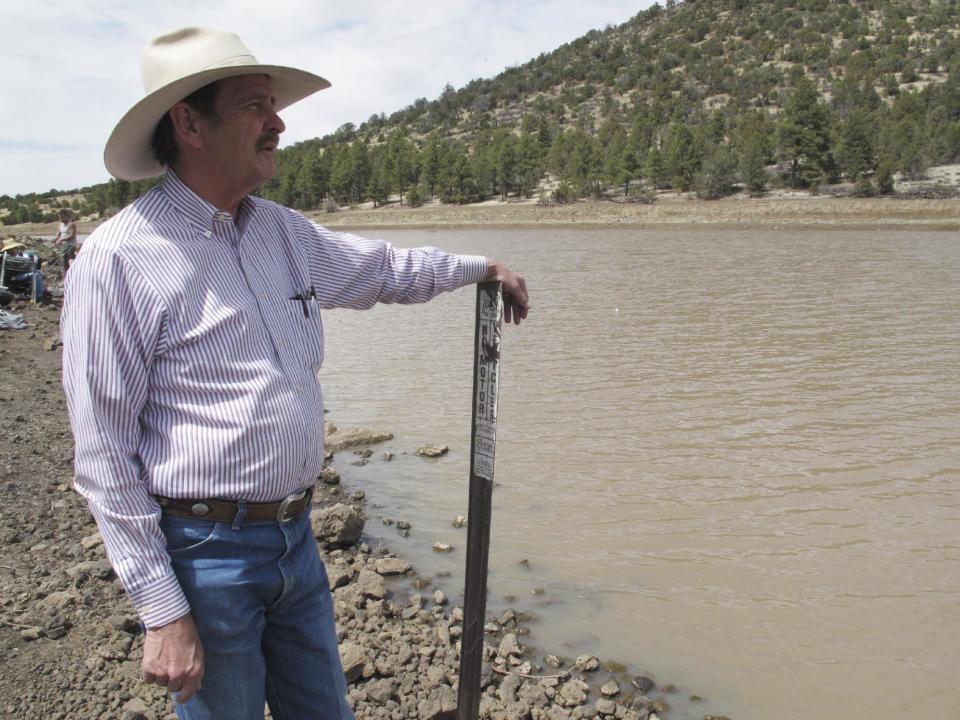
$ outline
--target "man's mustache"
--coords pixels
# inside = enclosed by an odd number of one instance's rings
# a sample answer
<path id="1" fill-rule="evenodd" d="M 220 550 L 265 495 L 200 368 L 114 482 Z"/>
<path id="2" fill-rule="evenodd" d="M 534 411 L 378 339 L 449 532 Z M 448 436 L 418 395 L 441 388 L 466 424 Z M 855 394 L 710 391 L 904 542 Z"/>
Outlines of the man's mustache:
<path id="1" fill-rule="evenodd" d="M 275 146 L 279 145 L 279 133 L 266 133 L 257 140 L 256 149 L 261 150 L 269 144 L 273 144 Z"/>

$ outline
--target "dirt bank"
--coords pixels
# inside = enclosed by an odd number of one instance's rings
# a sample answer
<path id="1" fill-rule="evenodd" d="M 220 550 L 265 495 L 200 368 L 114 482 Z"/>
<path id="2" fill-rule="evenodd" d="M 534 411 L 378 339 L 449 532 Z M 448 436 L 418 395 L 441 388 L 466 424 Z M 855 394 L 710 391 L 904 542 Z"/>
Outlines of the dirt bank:
<path id="1" fill-rule="evenodd" d="M 839 197 L 801 193 L 775 192 L 759 199 L 741 195 L 714 201 L 700 200 L 691 195 L 663 194 L 652 204 L 589 200 L 561 205 L 540 205 L 535 200 L 517 201 L 490 201 L 473 205 L 444 205 L 435 201 L 418 208 L 403 207 L 396 202 L 377 208 L 368 203 L 352 208 L 344 207 L 335 212 L 307 211 L 306 215 L 320 224 L 333 228 L 388 227 L 479 227 L 621 226 L 625 227 L 690 226 L 756 227 L 803 226 L 847 229 L 881 227 L 902 227 L 912 229 L 960 229 L 960 203 L 956 200 Z M 28 237 L 53 236 L 56 223 L 11 225 L 3 229 L 4 236 Z M 100 223 L 95 221 L 79 223 L 80 234 L 88 234 Z"/>
<path id="2" fill-rule="evenodd" d="M 594 226 L 652 227 L 661 226 L 732 226 L 743 227 L 814 226 L 821 229 L 830 228 L 901 227 L 913 229 L 960 229 L 960 204 L 955 200 L 916 200 L 881 198 L 839 198 L 828 196 L 791 195 L 773 195 L 763 198 L 736 197 L 713 201 L 705 201 L 683 196 L 666 196 L 651 204 L 604 201 L 584 201 L 563 205 L 548 206 L 527 202 L 498 202 L 461 206 L 446 206 L 435 203 L 418 208 L 408 208 L 393 204 L 379 208 L 343 209 L 335 213 L 311 212 L 306 214 L 319 223 L 330 227 L 489 226 L 511 227 Z"/>

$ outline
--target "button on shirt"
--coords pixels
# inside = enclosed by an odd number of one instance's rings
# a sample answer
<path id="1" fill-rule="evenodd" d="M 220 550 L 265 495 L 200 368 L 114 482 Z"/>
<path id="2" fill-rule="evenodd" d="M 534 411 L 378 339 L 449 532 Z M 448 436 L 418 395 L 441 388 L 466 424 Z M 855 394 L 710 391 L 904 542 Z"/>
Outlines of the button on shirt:
<path id="1" fill-rule="evenodd" d="M 201 199 L 168 170 L 163 182 L 95 231 L 67 275 L 61 329 L 64 348 L 64 383 L 76 442 L 75 487 L 89 502 L 112 563 L 146 626 L 156 628 L 190 611 L 165 552 L 155 495 L 182 498 L 212 497 L 270 503 L 313 484 L 323 464 L 323 398 L 317 374 L 323 359 L 321 308 L 368 308 L 379 302 L 414 303 L 483 279 L 487 263 L 484 257 L 448 255 L 434 248 L 398 249 L 385 242 L 329 231 L 291 210 L 259 198 L 244 198 L 235 218 Z"/>

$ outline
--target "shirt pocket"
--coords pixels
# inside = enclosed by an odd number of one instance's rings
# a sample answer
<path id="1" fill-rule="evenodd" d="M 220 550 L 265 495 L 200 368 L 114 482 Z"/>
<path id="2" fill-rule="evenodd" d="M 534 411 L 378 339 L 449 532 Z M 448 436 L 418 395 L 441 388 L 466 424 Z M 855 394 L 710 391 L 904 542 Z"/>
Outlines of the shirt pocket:
<path id="1" fill-rule="evenodd" d="M 316 373 L 320 369 L 323 359 L 323 329 L 318 304 L 312 300 L 285 299 L 264 302 L 265 314 L 264 320 L 273 339 L 274 346 L 285 365 Z"/>

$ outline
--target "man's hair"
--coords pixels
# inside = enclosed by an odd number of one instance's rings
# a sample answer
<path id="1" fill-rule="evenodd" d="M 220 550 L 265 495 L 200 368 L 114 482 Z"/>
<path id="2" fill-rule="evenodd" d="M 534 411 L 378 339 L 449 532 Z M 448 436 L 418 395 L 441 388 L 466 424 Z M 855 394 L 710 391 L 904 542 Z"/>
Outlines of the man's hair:
<path id="1" fill-rule="evenodd" d="M 175 137 L 175 129 L 168 110 L 160 121 L 155 129 L 152 140 L 152 148 L 154 157 L 161 165 L 168 166 L 176 161 L 178 153 Z M 213 119 L 218 118 L 215 105 L 219 89 L 219 81 L 215 81 L 189 94 L 183 101 L 204 118 Z"/>

